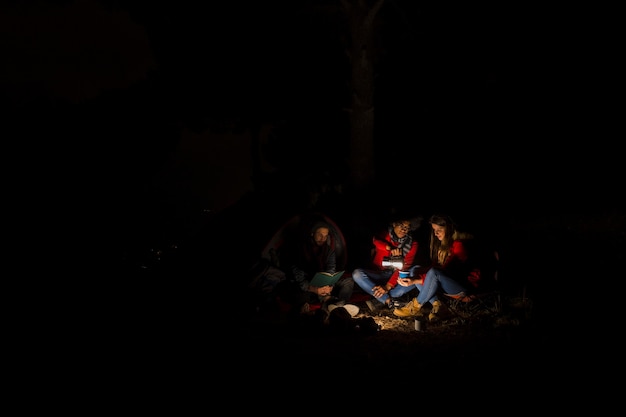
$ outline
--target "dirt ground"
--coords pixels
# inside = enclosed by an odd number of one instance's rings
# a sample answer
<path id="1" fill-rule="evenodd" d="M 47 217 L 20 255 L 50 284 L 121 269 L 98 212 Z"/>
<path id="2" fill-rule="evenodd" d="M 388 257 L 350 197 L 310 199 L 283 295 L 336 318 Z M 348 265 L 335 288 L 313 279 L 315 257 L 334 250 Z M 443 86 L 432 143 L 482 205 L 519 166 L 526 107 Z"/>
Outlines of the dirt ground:
<path id="1" fill-rule="evenodd" d="M 431 380 L 469 384 L 467 390 L 484 389 L 485 385 L 505 396 L 540 397 L 551 390 L 554 382 L 569 383 L 569 376 L 585 371 L 593 374 L 599 368 L 588 361 L 578 360 L 600 346 L 595 341 L 609 337 L 606 326 L 580 304 L 581 291 L 589 277 L 589 271 L 594 271 L 595 276 L 612 276 L 618 269 L 626 246 L 625 233 L 614 225 L 623 225 L 623 215 L 615 219 L 598 219 L 599 224 L 608 226 L 597 227 L 587 219 L 545 219 L 534 224 L 520 224 L 513 239 L 505 243 L 502 273 L 511 285 L 502 291 L 500 307 L 496 309 L 453 310 L 436 322 L 421 321 L 421 331 L 416 331 L 414 319 L 397 318 L 389 310 L 379 314 L 371 314 L 363 302 L 359 304 L 360 312 L 355 319 L 371 317 L 379 328 L 374 333 L 350 330 L 333 331 L 331 327 L 303 322 L 248 320 L 241 332 L 241 344 L 252 348 L 254 353 L 245 364 L 251 373 L 291 375 L 295 379 L 305 374 L 312 378 L 321 364 L 346 375 L 353 375 L 363 381 L 390 381 L 405 375 L 415 375 L 415 384 Z M 542 236 L 544 245 L 536 245 L 535 236 Z M 532 379 L 534 386 L 530 391 L 527 385 Z"/>
<path id="2" fill-rule="evenodd" d="M 258 318 L 247 323 L 244 340 L 247 345 L 252 346 L 265 360 L 249 364 L 250 369 L 267 366 L 276 367 L 265 372 L 292 372 L 300 358 L 313 358 L 353 373 L 373 371 L 383 363 L 385 367 L 396 361 L 403 363 L 402 369 L 429 372 L 477 366 L 484 367 L 524 367 L 529 355 L 540 342 L 540 334 L 534 321 L 532 299 L 501 297 L 498 305 L 495 297 L 479 305 L 446 308 L 438 321 L 429 322 L 427 315 L 419 318 L 421 330 L 415 331 L 415 318 L 400 318 L 393 315 L 392 310 L 388 309 L 372 314 L 364 302 L 357 304 L 360 310 L 356 317 L 333 324 L 332 320 L 318 321 L 319 311 L 298 320 Z M 375 324 L 375 330 L 371 326 L 372 320 Z"/>
<path id="3" fill-rule="evenodd" d="M 600 280 L 618 276 L 626 248 L 624 217 L 620 212 L 617 217 L 581 218 L 547 218 L 516 224 L 506 231 L 512 238 L 502 242 L 502 277 L 507 285 L 502 292 L 499 309 L 453 310 L 436 322 L 423 321 L 421 331 L 416 331 L 414 319 L 397 318 L 389 311 L 373 315 L 363 303 L 358 304 L 360 312 L 353 320 L 375 321 L 376 331 L 362 331 L 355 326 L 334 328 L 314 319 L 292 320 L 280 314 L 257 314 L 250 311 L 238 288 L 224 288 L 222 284 L 233 280 L 229 269 L 216 270 L 214 260 L 206 261 L 207 248 L 192 257 L 202 262 L 177 262 L 175 268 L 162 277 L 147 276 L 125 292 L 128 306 L 116 322 L 115 335 L 123 335 L 124 357 L 116 362 L 139 369 L 159 383 L 167 376 L 167 383 L 190 384 L 193 391 L 198 388 L 196 380 L 219 381 L 223 389 L 246 393 L 247 398 L 264 398 L 308 387 L 341 384 L 347 389 L 370 387 L 383 405 L 402 388 L 424 390 L 443 395 L 446 387 L 481 396 L 488 390 L 491 398 L 510 399 L 509 407 L 522 407 L 547 396 L 563 383 L 570 384 L 582 377 L 591 378 L 606 367 L 601 362 L 610 361 L 608 351 L 620 345 L 614 340 L 603 344 L 600 340 L 615 339 L 619 332 L 612 332 L 607 317 L 619 317 L 604 310 L 620 303 L 604 303 L 600 321 L 594 304 L 580 302 L 591 273 Z M 317 392 L 308 402 L 317 403 L 322 394 Z M 360 398 L 359 403 L 368 403 L 370 398 Z"/>

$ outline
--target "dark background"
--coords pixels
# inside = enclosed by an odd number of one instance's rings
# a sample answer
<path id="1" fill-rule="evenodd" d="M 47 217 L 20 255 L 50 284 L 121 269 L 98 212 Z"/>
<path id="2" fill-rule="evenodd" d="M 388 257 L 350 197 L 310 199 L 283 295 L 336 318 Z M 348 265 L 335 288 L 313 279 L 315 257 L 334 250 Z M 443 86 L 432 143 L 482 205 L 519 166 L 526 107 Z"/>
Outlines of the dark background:
<path id="1" fill-rule="evenodd" d="M 344 181 L 348 138 L 349 68 L 341 41 L 342 23 L 332 1 L 239 3 L 200 5 L 195 2 L 89 1 L 4 2 L 0 10 L 2 44 L 5 53 L 0 85 L 6 140 L 14 184 L 28 182 L 29 188 L 15 186 L 19 197 L 18 211 L 53 229 L 77 250 L 94 245 L 94 252 L 123 252 L 158 241 L 214 235 L 214 225 L 230 215 L 247 235 L 260 226 L 259 242 L 288 215 L 310 206 L 303 188 L 318 186 L 315 181 L 337 183 Z M 577 221 L 622 213 L 620 129 L 614 122 L 621 83 L 617 76 L 611 11 L 493 4 L 475 5 L 435 5 L 409 1 L 388 1 L 380 11 L 376 29 L 375 136 L 381 180 L 370 192 L 372 204 L 353 206 L 341 199 L 334 206 L 340 218 L 345 210 L 388 211 L 397 206 L 415 207 L 423 215 L 439 209 L 453 214 L 463 222 L 499 229 L 502 219 L 567 218 Z M 255 149 L 233 143 L 233 139 L 267 126 L 275 139 L 262 156 L 272 166 L 269 172 L 250 172 L 250 161 Z M 181 143 L 191 135 L 197 148 L 181 154 Z M 407 187 L 390 178 L 411 178 Z"/>
<path id="2" fill-rule="evenodd" d="M 348 141 L 349 69 L 339 37 L 341 22 L 332 12 L 333 1 L 186 2 L 84 0 L 80 1 L 7 1 L 0 3 L 0 99 L 5 165 L 7 225 L 16 235 L 4 239 L 19 255 L 18 281 L 29 287 L 16 314 L 33 311 L 34 320 L 23 331 L 42 339 L 28 349 L 59 346 L 71 360 L 80 362 L 80 376 L 110 374 L 135 394 L 139 380 L 151 379 L 147 385 L 198 387 L 225 365 L 229 372 L 240 364 L 243 350 L 248 363 L 266 365 L 246 336 L 239 287 L 231 284 L 254 259 L 275 230 L 293 214 L 311 208 L 308 191 L 322 183 L 341 183 Z M 384 175 L 365 197 L 329 192 L 319 206 L 330 214 L 347 235 L 351 268 L 367 253 L 371 231 L 399 207 L 425 215 L 441 210 L 474 232 L 491 237 L 503 255 L 503 275 L 516 292 L 525 287 L 535 304 L 531 341 L 512 350 L 525 360 L 497 355 L 492 369 L 506 369 L 492 380 L 506 389 L 523 379 L 522 395 L 542 397 L 526 378 L 541 382 L 556 379 L 603 369 L 622 327 L 608 325 L 620 305 L 624 241 L 622 127 L 617 123 L 623 92 L 615 11 L 587 6 L 503 3 L 475 5 L 427 4 L 412 0 L 386 1 L 378 20 L 375 102 L 377 161 Z M 261 129 L 276 140 L 264 152 L 271 169 L 252 174 L 251 132 Z M 390 377 L 374 368 L 361 382 L 394 382 L 406 377 L 401 370 Z M 467 357 L 462 345 L 437 350 Z M 66 363 L 55 356 L 51 362 L 67 375 Z M 389 171 L 409 183 L 386 179 Z M 420 384 L 431 376 L 408 375 Z M 166 252 L 172 244 L 178 245 L 178 254 Z M 411 351 L 406 360 L 419 367 Z M 246 379 L 244 389 L 259 381 Z M 166 251 L 160 261 L 155 249 Z M 80 342 L 66 347 L 79 334 Z M 137 378 L 124 378 L 131 369 Z"/>

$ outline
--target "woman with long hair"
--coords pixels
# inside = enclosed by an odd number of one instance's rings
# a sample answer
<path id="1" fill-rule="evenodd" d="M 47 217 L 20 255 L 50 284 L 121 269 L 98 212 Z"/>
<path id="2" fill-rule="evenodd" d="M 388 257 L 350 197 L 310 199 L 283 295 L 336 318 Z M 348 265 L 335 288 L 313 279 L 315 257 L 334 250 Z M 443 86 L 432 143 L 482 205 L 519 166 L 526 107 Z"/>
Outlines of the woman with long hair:
<path id="1" fill-rule="evenodd" d="M 398 279 L 398 285 L 406 287 L 416 286 L 419 291 L 417 297 L 403 307 L 394 309 L 393 314 L 399 317 L 413 317 L 422 315 L 422 307 L 429 302 L 432 306 L 428 320 L 437 320 L 442 305 L 438 297 L 439 292 L 456 297 L 463 297 L 479 286 L 481 270 L 468 253 L 466 242 L 472 236 L 458 232 L 454 222 L 449 216 L 441 214 L 435 214 L 428 219 L 432 229 L 429 240 L 429 257 L 432 265 L 427 271 L 412 277 Z"/>

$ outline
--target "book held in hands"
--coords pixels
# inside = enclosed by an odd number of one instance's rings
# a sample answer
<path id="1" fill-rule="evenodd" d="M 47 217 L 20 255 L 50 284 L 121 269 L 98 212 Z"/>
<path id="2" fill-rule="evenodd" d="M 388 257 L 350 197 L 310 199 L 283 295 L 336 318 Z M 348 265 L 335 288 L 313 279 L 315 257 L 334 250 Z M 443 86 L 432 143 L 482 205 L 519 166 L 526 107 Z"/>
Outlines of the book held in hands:
<path id="1" fill-rule="evenodd" d="M 310 283 L 311 286 L 319 287 L 328 286 L 328 285 L 333 286 L 343 275 L 345 271 L 339 271 L 333 274 L 326 272 L 317 272 L 312 279 Z"/>

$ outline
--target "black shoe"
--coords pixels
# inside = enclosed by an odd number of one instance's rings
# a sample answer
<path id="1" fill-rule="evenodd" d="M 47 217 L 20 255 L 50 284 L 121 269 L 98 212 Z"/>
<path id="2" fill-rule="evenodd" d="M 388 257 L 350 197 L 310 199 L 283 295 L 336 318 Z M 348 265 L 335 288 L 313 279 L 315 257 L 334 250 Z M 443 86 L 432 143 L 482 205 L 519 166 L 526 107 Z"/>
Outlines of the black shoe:
<path id="1" fill-rule="evenodd" d="M 367 306 L 371 312 L 371 313 L 376 314 L 380 312 L 386 305 L 387 304 L 381 302 L 376 299 L 370 299 L 372 300 L 367 300 L 366 303 Z"/>
<path id="2" fill-rule="evenodd" d="M 402 308 L 403 307 L 407 304 L 407 302 L 402 300 L 394 299 L 393 299 L 389 305 L 388 305 L 390 309 Z"/>

